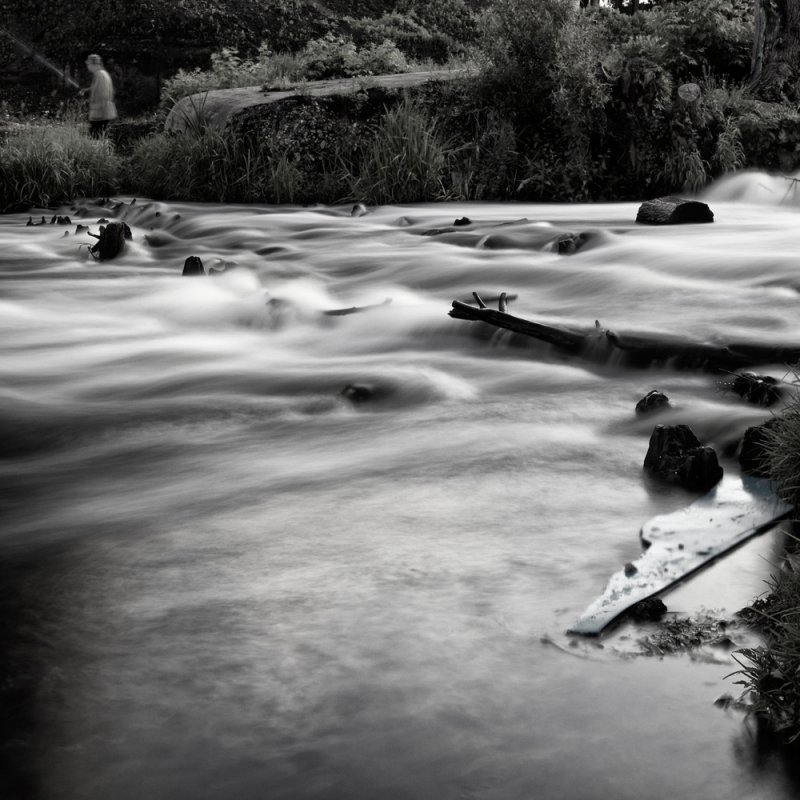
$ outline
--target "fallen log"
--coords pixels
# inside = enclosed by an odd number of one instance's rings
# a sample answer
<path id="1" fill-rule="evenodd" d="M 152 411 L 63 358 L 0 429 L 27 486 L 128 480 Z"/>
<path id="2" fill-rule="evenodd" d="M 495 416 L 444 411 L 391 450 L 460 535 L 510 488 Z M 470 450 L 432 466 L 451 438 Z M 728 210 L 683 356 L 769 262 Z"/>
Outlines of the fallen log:
<path id="1" fill-rule="evenodd" d="M 478 294 L 474 293 L 478 307 L 454 299 L 449 316 L 458 319 L 483 321 L 496 326 L 529 336 L 565 349 L 579 351 L 586 343 L 586 335 L 578 330 L 571 330 L 565 327 L 556 327 L 530 321 L 507 313 L 507 296 L 504 292 L 500 298 L 498 312 L 488 308 Z"/>
<path id="2" fill-rule="evenodd" d="M 793 364 L 800 361 L 800 345 L 766 345 L 743 342 L 721 344 L 696 342 L 679 337 L 660 334 L 622 334 L 603 328 L 596 320 L 594 328 L 578 328 L 573 326 L 544 324 L 512 315 L 507 312 L 507 295 L 501 294 L 497 310 L 490 309 L 477 293 L 473 293 L 477 306 L 457 300 L 453 301 L 449 316 L 458 319 L 481 322 L 544 342 L 573 355 L 580 355 L 596 361 L 616 360 L 632 367 L 649 367 L 655 364 L 669 364 L 679 369 L 705 369 L 712 372 L 729 373 L 763 364 Z"/>

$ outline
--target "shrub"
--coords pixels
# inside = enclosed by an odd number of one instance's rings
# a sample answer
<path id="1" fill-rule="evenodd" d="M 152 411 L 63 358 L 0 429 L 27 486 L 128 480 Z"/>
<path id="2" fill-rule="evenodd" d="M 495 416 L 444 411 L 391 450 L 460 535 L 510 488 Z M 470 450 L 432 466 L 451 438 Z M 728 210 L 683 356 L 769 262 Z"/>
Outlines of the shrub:
<path id="1" fill-rule="evenodd" d="M 313 80 L 320 79 L 402 72 L 408 68 L 406 59 L 394 43 L 387 40 L 358 47 L 352 38 L 329 33 L 322 37 L 308 43 L 300 55 L 306 77 Z"/>
<path id="2" fill-rule="evenodd" d="M 510 109 L 515 109 L 522 115 L 541 119 L 543 110 L 549 107 L 548 99 L 553 87 L 551 66 L 554 62 L 559 34 L 566 21 L 578 11 L 571 0 L 541 0 L 535 4 L 524 0 L 496 0 L 479 18 L 482 46 L 489 61 L 487 76 L 498 92 L 498 100 Z"/>

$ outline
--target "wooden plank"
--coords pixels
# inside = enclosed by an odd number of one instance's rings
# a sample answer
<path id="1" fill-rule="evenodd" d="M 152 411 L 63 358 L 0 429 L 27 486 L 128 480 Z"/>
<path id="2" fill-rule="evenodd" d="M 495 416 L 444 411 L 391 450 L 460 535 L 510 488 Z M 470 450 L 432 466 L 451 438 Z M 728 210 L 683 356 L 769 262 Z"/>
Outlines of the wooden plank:
<path id="1" fill-rule="evenodd" d="M 603 594 L 586 609 L 569 631 L 575 634 L 598 635 L 625 612 L 641 601 L 664 592 L 754 536 L 764 532 L 789 515 L 794 508 L 777 497 L 774 483 L 766 478 L 725 476 L 717 486 L 689 506 L 674 512 L 656 516 L 644 524 L 641 531 L 642 541 L 650 546 L 641 557 L 612 576 Z"/>

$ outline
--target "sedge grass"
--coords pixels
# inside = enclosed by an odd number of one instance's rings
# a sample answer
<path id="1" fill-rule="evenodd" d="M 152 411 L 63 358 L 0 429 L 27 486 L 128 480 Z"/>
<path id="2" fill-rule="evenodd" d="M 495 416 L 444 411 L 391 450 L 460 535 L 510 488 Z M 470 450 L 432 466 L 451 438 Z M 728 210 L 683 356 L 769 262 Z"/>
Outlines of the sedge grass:
<path id="1" fill-rule="evenodd" d="M 439 123 L 419 105 L 406 97 L 397 107 L 386 110 L 373 135 L 363 148 L 360 159 L 352 165 L 348 178 L 351 196 L 369 204 L 406 203 L 432 201 L 446 199 L 448 195 L 444 182 L 451 150 L 441 133 Z"/>
<path id="2" fill-rule="evenodd" d="M 112 143 L 105 138 L 91 139 L 80 126 L 67 124 L 55 125 L 37 124 L 23 126 L 0 145 L 0 212 L 36 206 L 45 207 L 63 204 L 79 196 L 103 195 L 113 193 L 118 187 L 122 161 L 116 154 Z"/>
<path id="3" fill-rule="evenodd" d="M 796 555 L 786 558 L 786 568 L 776 571 L 768 583 L 768 592 L 744 611 L 745 618 L 761 631 L 765 639 L 764 645 L 739 651 L 735 656 L 741 668 L 736 672 L 752 714 L 783 742 L 800 743 L 800 575 Z M 795 395 L 778 418 L 774 426 L 766 431 L 765 446 L 766 460 L 782 498 L 796 507 L 800 504 L 800 395 Z M 792 548 L 797 551 L 800 539 L 793 537 Z"/>

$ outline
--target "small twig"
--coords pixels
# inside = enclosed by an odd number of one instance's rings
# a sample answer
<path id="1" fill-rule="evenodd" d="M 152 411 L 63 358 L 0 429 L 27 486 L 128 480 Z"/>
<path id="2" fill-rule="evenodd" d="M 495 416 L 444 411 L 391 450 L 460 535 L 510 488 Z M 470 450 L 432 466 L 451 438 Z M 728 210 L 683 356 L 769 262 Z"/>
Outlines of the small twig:
<path id="1" fill-rule="evenodd" d="M 483 309 L 487 308 L 486 304 L 479 295 L 476 291 L 473 291 L 473 296 L 479 307 Z"/>

